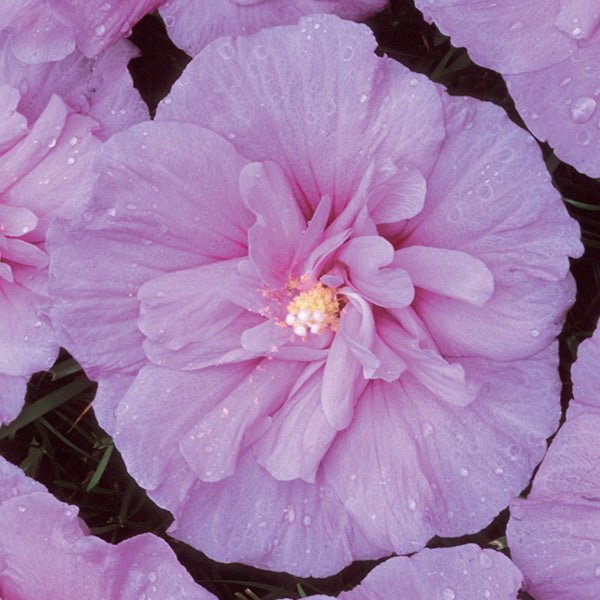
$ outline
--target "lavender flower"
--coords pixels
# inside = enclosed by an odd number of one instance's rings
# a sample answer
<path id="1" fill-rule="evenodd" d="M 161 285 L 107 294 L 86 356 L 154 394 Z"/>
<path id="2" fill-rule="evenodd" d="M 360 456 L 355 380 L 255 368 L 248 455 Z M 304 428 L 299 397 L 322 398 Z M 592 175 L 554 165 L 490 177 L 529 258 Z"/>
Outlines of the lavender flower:
<path id="1" fill-rule="evenodd" d="M 425 549 L 410 557 L 394 557 L 375 567 L 359 585 L 350 591 L 343 592 L 338 596 L 338 600 L 377 600 L 392 597 L 401 600 L 516 600 L 522 577 L 518 569 L 504 555 L 489 549 L 484 550 L 473 544 L 449 548 Z M 325 599 L 329 596 L 312 596 L 310 600 Z"/>
<path id="2" fill-rule="evenodd" d="M 74 225 L 56 223 L 51 232 L 54 321 L 63 331 L 62 342 L 100 384 L 94 408 L 102 425 L 113 435 L 133 476 L 175 516 L 174 534 L 216 558 L 302 574 L 329 575 L 355 559 L 418 551 L 433 534 L 456 536 L 482 529 L 525 486 L 559 418 L 556 336 L 574 293 L 567 257 L 581 254 L 577 228 L 551 186 L 537 147 L 495 107 L 471 99 L 451 98 L 424 77 L 373 54 L 375 43 L 367 28 L 329 16 L 303 18 L 298 26 L 276 27 L 245 38 L 216 40 L 193 60 L 158 109 L 156 120 L 113 136 L 100 151 L 94 198 Z"/>
<path id="3" fill-rule="evenodd" d="M 209 42 L 223 35 L 244 35 L 254 33 L 263 28 L 279 25 L 297 23 L 301 16 L 316 13 L 332 13 L 344 18 L 359 21 L 380 11 L 388 0 L 168 0 L 161 6 L 159 11 L 165 22 L 169 35 L 179 47 L 192 56 L 198 54 Z"/>
<path id="4" fill-rule="evenodd" d="M 511 517 L 507 529 L 507 536 L 513 559 L 525 575 L 525 588 L 538 600 L 595 600 L 600 590 L 600 453 L 600 414 L 598 410 L 599 393 L 597 372 L 600 356 L 600 330 L 596 330 L 594 337 L 580 344 L 577 360 L 572 369 L 574 397 L 568 409 L 567 420 L 556 436 L 535 478 L 527 500 L 515 499 L 511 504 Z"/>
<path id="5" fill-rule="evenodd" d="M 100 52 L 120 39 L 129 35 L 131 27 L 146 14 L 155 9 L 163 0 L 119 0 L 118 2 L 102 0 L 5 0 L 0 7 L 0 33 L 4 32 L 8 39 L 8 47 L 20 61 L 35 64 L 63 60 L 77 48 L 88 58 L 96 57 Z"/>
<path id="6" fill-rule="evenodd" d="M 49 222 L 55 216 L 70 217 L 76 202 L 90 194 L 95 177 L 92 168 L 92 161 L 100 142 L 91 132 L 98 127 L 93 119 L 72 112 L 57 96 L 51 96 L 47 105 L 37 120 L 30 122 L 16 110 L 21 96 L 18 90 L 8 85 L 0 85 L 0 366 L 0 423 L 7 423 L 16 417 L 23 404 L 27 381 L 33 372 L 49 368 L 58 354 L 58 343 L 47 315 L 48 307 L 47 283 L 49 259 L 45 249 L 45 237 Z"/>
<path id="7" fill-rule="evenodd" d="M 517 109 L 527 126 L 536 137 L 553 147 L 557 156 L 592 177 L 600 177 L 600 114 L 597 110 L 600 92 L 600 31 L 599 27 L 600 9 L 597 2 L 575 1 L 570 2 L 527 0 L 506 0 L 494 3 L 477 0 L 416 0 L 415 3 L 429 21 L 434 21 L 445 34 L 450 35 L 455 45 L 466 47 L 474 60 L 484 66 L 500 72 L 504 77 Z"/>
<path id="8" fill-rule="evenodd" d="M 42 598 L 59 598 L 63 600 L 99 600 L 112 599 L 127 600 L 154 599 L 178 600 L 185 598 L 200 600 L 212 600 L 214 596 L 195 583 L 163 540 L 149 533 L 137 536 L 114 546 L 90 535 L 86 525 L 77 517 L 77 508 L 58 501 L 40 484 L 28 478 L 16 467 L 0 456 L 0 596 L 7 600 L 38 600 Z"/>

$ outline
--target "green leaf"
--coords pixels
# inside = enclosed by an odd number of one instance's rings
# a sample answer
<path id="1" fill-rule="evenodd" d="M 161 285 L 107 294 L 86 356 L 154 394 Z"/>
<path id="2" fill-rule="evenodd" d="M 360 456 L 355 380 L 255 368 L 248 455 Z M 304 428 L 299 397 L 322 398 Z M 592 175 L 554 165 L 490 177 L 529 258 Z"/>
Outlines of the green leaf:
<path id="1" fill-rule="evenodd" d="M 105 470 L 107 466 L 115 446 L 112 443 L 108 446 L 107 446 L 102 457 L 94 474 L 89 482 L 86 487 L 86 491 L 89 492 L 97 485 Z"/>
<path id="2" fill-rule="evenodd" d="M 56 381 L 73 374 L 82 371 L 82 369 L 78 362 L 74 358 L 70 358 L 55 364 L 50 370 L 52 377 L 52 381 Z"/>
<path id="3" fill-rule="evenodd" d="M 10 437 L 12 439 L 19 429 L 31 423 L 60 406 L 77 395 L 95 384 L 86 378 L 80 378 L 78 379 L 26 406 L 15 420 L 8 427 L 3 427 L 0 431 L 0 440 Z"/>

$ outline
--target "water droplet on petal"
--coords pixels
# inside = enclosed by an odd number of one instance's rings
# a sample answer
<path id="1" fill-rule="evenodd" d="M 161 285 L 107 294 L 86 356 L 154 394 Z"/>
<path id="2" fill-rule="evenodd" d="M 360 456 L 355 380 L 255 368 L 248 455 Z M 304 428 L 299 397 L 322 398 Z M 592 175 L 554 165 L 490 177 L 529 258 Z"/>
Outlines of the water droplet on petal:
<path id="1" fill-rule="evenodd" d="M 303 525 L 307 527 L 311 525 L 312 521 L 311 517 L 309 515 L 305 515 L 303 518 Z"/>
<path id="2" fill-rule="evenodd" d="M 416 510 L 417 506 L 416 502 L 413 498 L 409 498 L 408 505 L 408 509 L 412 512 L 414 512 Z"/>
<path id="3" fill-rule="evenodd" d="M 442 591 L 442 599 L 445 600 L 453 600 L 456 598 L 456 594 L 452 588 L 444 588 Z"/>
<path id="4" fill-rule="evenodd" d="M 96 26 L 94 30 L 96 36 L 102 36 L 106 32 L 106 28 L 105 25 L 101 24 L 97 26 Z"/>
<path id="5" fill-rule="evenodd" d="M 150 582 L 156 582 L 157 580 L 157 576 L 156 572 L 152 571 L 148 574 L 148 578 Z"/>
<path id="6" fill-rule="evenodd" d="M 578 123 L 584 123 L 590 120 L 596 109 L 597 101 L 590 97 L 583 97 L 576 100 L 571 107 L 570 112 L 570 116 L 573 122 Z"/>
<path id="7" fill-rule="evenodd" d="M 459 472 L 462 477 L 468 477 L 469 473 L 469 472 L 466 468 L 462 467 L 463 468 L 460 468 Z"/>
<path id="8" fill-rule="evenodd" d="M 53 137 L 48 139 L 47 144 L 48 148 L 53 148 L 56 144 L 57 143 L 57 139 Z"/>
<path id="9" fill-rule="evenodd" d="M 492 567 L 494 562 L 487 552 L 482 552 L 479 556 L 479 561 L 483 568 L 488 569 Z"/>
<path id="10" fill-rule="evenodd" d="M 342 54 L 342 59 L 345 61 L 350 61 L 354 55 L 354 49 L 351 47 L 346 47 Z"/>
<path id="11" fill-rule="evenodd" d="M 559 85 L 560 87 L 564 87 L 568 85 L 572 80 L 572 78 L 571 77 L 567 77 L 561 81 Z"/>
<path id="12" fill-rule="evenodd" d="M 227 60 L 231 59 L 234 55 L 235 51 L 232 45 L 228 44 L 222 44 L 218 49 L 219 54 L 225 59 Z"/>
<path id="13" fill-rule="evenodd" d="M 521 30 L 524 26 L 523 22 L 521 21 L 516 21 L 509 27 L 508 31 L 512 32 L 516 32 Z"/>

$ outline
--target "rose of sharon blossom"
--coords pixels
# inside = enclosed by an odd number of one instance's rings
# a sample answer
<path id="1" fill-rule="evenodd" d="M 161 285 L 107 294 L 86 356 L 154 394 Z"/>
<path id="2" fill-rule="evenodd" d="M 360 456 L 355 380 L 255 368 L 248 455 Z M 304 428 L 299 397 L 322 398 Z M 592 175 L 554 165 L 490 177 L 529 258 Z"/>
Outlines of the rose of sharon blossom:
<path id="1" fill-rule="evenodd" d="M 338 600 L 386 600 L 392 597 L 397 600 L 516 600 L 522 577 L 519 571 L 506 556 L 489 549 L 484 550 L 473 544 L 449 548 L 425 549 L 409 557 L 394 557 L 375 567 L 359 585 L 350 591 L 343 592 L 338 596 Z M 330 598 L 328 596 L 321 595 L 309 597 L 313 600 Z"/>
<path id="2" fill-rule="evenodd" d="M 495 107 L 474 100 L 452 98 L 425 78 L 373 53 L 376 44 L 367 28 L 330 16 L 317 16 L 247 37 L 218 39 L 195 58 L 158 109 L 156 120 L 113 136 L 102 148 L 97 165 L 100 175 L 92 200 L 74 225 L 58 224 L 52 230 L 53 320 L 63 331 L 62 342 L 100 384 L 94 407 L 103 427 L 113 434 L 130 471 L 157 503 L 174 512 L 173 534 L 221 561 L 240 561 L 267 568 L 321 576 L 335 572 L 353 560 L 418 551 L 433 534 L 456 536 L 481 529 L 525 486 L 559 418 L 556 334 L 574 293 L 567 257 L 581 252 L 577 229 L 550 184 L 537 147 Z"/>
<path id="3" fill-rule="evenodd" d="M 72 112 L 57 96 L 52 96 L 39 118 L 28 125 L 26 118 L 16 110 L 20 99 L 18 90 L 7 85 L 0 86 L 0 424 L 9 422 L 16 417 L 23 404 L 27 380 L 34 372 L 49 368 L 56 358 L 58 346 L 53 329 L 47 316 L 48 307 L 47 284 L 49 259 L 45 249 L 45 237 L 49 222 L 54 216 L 69 217 L 76 202 L 90 194 L 95 176 L 92 171 L 93 157 L 100 143 L 91 132 L 98 126 L 94 120 Z"/>
<path id="4" fill-rule="evenodd" d="M 465 46 L 475 62 L 502 73 L 519 113 L 532 133 L 542 141 L 547 141 L 560 159 L 572 164 L 580 171 L 594 177 L 600 176 L 600 113 L 597 109 L 600 95 L 600 4 L 595 0 L 572 0 L 565 2 L 558 0 L 504 0 L 500 2 L 490 2 L 483 0 L 414 0 L 428 21 L 434 21 L 441 31 L 451 36 L 454 46 Z"/>
<path id="5" fill-rule="evenodd" d="M 566 421 L 555 438 L 535 478 L 527 500 L 515 499 L 511 505 L 511 518 L 506 531 L 513 559 L 525 575 L 525 588 L 538 600 L 596 600 L 600 592 L 600 424 L 598 374 L 600 363 L 600 329 L 592 337 L 580 345 L 577 359 L 572 368 L 574 398 L 569 407 Z"/>
<path id="6" fill-rule="evenodd" d="M 90 535 L 86 525 L 78 519 L 76 507 L 64 504 L 47 492 L 44 486 L 28 478 L 16 467 L 0 456 L 0 596 L 5 600 L 39 600 L 43 598 L 66 600 L 98 600 L 181 599 L 212 600 L 214 596 L 194 582 L 191 577 L 178 561 L 166 542 L 148 532 L 114 545 Z"/>
<path id="7" fill-rule="evenodd" d="M 223 35 L 244 35 L 254 33 L 263 28 L 279 25 L 297 23 L 301 16 L 316 13 L 332 13 L 344 18 L 360 21 L 382 10 L 388 0 L 168 0 L 161 6 L 159 11 L 165 22 L 169 35 L 177 45 L 190 55 L 195 56 L 211 41 Z"/>
<path id="8" fill-rule="evenodd" d="M 37 120 L 53 94 L 58 94 L 74 112 L 91 116 L 101 125 L 94 134 L 104 140 L 115 132 L 150 118 L 147 107 L 134 87 L 127 68 L 128 61 L 138 54 L 136 47 L 126 40 L 120 40 L 103 52 L 96 58 L 88 59 L 77 49 L 60 61 L 31 64 L 25 63 L 16 58 L 5 40 L 3 46 L 0 38 L 0 80 L 19 89 L 21 97 L 17 110 L 31 122 Z"/>
<path id="9" fill-rule="evenodd" d="M 76 47 L 88 58 L 95 57 L 103 50 L 120 39 L 129 35 L 132 27 L 145 15 L 152 12 L 163 0 L 3 0 L 0 6 L 0 35 L 8 38 L 8 47 L 20 61 L 27 63 L 39 63 L 62 60 L 74 51 Z"/>

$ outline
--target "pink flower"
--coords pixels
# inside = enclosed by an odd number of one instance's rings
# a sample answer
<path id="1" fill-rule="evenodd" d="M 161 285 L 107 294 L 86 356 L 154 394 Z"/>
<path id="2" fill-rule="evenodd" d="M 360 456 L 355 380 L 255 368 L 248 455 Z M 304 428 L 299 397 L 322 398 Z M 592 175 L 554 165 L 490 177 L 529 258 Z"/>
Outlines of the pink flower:
<path id="1" fill-rule="evenodd" d="M 158 6 L 162 0 L 120 0 L 116 1 L 96 0 L 4 0 L 0 8 L 0 33 L 6 31 L 9 47 L 18 59 L 26 63 L 39 63 L 62 60 L 74 51 L 76 47 L 88 58 L 92 58 L 121 38 L 126 37 L 135 23 Z"/>
<path id="2" fill-rule="evenodd" d="M 169 35 L 178 46 L 192 56 L 198 54 L 209 42 L 223 35 L 244 35 L 254 33 L 263 28 L 279 25 L 297 23 L 301 16 L 316 13 L 332 13 L 344 18 L 360 21 L 382 10 L 388 0 L 168 0 L 161 6 L 159 11 L 165 22 Z"/>
<path id="3" fill-rule="evenodd" d="M 28 125 L 26 118 L 16 111 L 20 98 L 18 90 L 7 85 L 0 85 L 0 362 L 0 423 L 6 423 L 16 417 L 24 401 L 26 383 L 31 374 L 51 366 L 59 350 L 53 329 L 47 317 L 48 304 L 47 285 L 49 259 L 45 249 L 45 237 L 49 222 L 54 216 L 69 217 L 76 202 L 90 194 L 95 177 L 90 166 L 100 142 L 92 133 L 97 123 L 88 117 L 73 113 L 57 96 L 52 96 L 38 119 Z"/>
<path id="4" fill-rule="evenodd" d="M 507 0 L 495 3 L 478 0 L 416 0 L 416 4 L 428 21 L 434 21 L 444 34 L 450 35 L 455 46 L 465 46 L 474 61 L 503 75 L 520 114 L 527 126 L 536 137 L 553 147 L 557 156 L 592 177 L 600 177 L 600 112 L 596 110 L 600 96 L 600 31 L 598 27 L 600 12 L 597 2 L 576 0 L 566 3 L 555 0 Z"/>
<path id="5" fill-rule="evenodd" d="M 600 357 L 600 329 L 592 337 L 580 344 L 577 360 L 572 367 L 574 397 L 568 409 L 567 420 L 556 436 L 535 478 L 527 500 L 515 499 L 511 504 L 511 518 L 506 531 L 513 559 L 525 575 L 525 587 L 538 600 L 596 600 L 600 587 L 600 463 L 600 426 L 598 372 Z"/>
<path id="6" fill-rule="evenodd" d="M 87 58 L 77 49 L 60 61 L 31 64 L 25 63 L 16 58 L 5 40 L 3 46 L 0 38 L 0 81 L 18 88 L 21 95 L 18 110 L 30 122 L 34 122 L 40 116 L 53 94 L 58 95 L 73 111 L 93 117 L 101 125 L 94 134 L 102 139 L 106 139 L 116 132 L 149 118 L 148 109 L 133 84 L 127 68 L 128 61 L 138 54 L 135 46 L 126 40 L 120 40 L 103 52 L 96 58 Z"/>
<path id="7" fill-rule="evenodd" d="M 412 600 L 486 600 L 516 600 L 522 577 L 519 571 L 506 556 L 489 549 L 484 550 L 473 544 L 449 548 L 425 549 L 409 557 L 394 557 L 375 567 L 367 576 L 360 585 L 349 591 L 343 592 L 338 596 L 338 600 L 377 600 L 391 597 Z M 311 600 L 325 599 L 329 596 L 311 596 Z"/>
<path id="8" fill-rule="evenodd" d="M 164 540 L 149 533 L 137 536 L 114 545 L 90 535 L 86 525 L 77 517 L 77 508 L 58 501 L 40 484 L 28 478 L 16 467 L 0 457 L 0 593 L 0 597 L 10 600 L 38 600 L 42 598 L 54 598 L 62 600 L 98 600 L 113 599 L 126 600 L 153 599 L 178 600 L 184 597 L 199 600 L 212 600 L 214 596 L 195 583 Z"/>
<path id="9" fill-rule="evenodd" d="M 94 197 L 77 223 L 57 225 L 52 230 L 53 319 L 64 332 L 62 340 L 100 385 L 94 408 L 103 426 L 113 434 L 131 473 L 158 503 L 174 512 L 174 534 L 217 559 L 318 576 L 335 572 L 355 559 L 418 551 L 432 535 L 456 536 L 482 529 L 527 483 L 559 418 L 556 336 L 574 293 L 567 257 L 581 254 L 577 225 L 569 218 L 544 169 L 538 149 L 497 107 L 469 99 L 448 97 L 441 88 L 392 61 L 374 56 L 375 43 L 368 28 L 323 15 L 237 39 L 220 38 L 195 57 L 159 108 L 156 120 L 115 135 L 102 148 Z"/>

